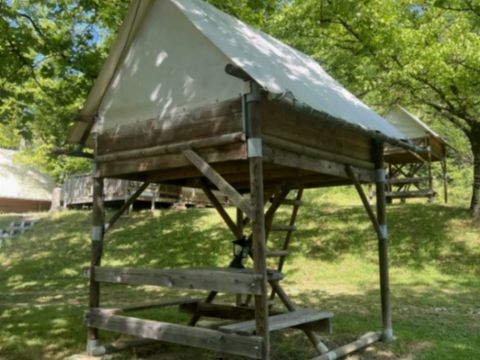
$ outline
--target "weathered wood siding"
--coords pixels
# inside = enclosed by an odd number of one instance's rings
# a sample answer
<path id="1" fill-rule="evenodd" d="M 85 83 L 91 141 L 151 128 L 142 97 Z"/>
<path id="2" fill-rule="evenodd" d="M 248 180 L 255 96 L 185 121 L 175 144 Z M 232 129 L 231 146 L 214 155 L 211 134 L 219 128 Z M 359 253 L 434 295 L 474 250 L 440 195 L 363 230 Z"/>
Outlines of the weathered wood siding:
<path id="1" fill-rule="evenodd" d="M 323 122 L 317 118 L 303 114 L 288 106 L 277 102 L 270 101 L 263 96 L 261 109 L 262 123 L 262 133 L 295 143 L 322 150 L 333 154 L 342 155 L 355 159 L 367 161 L 371 161 L 371 146 L 370 139 L 353 131 L 339 127 L 329 123 Z"/>

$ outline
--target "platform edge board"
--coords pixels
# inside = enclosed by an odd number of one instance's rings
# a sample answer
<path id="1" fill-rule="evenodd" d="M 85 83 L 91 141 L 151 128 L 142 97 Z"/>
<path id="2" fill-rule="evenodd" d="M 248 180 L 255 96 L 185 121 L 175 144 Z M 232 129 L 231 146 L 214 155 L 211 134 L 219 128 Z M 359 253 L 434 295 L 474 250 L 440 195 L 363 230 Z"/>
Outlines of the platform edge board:
<path id="1" fill-rule="evenodd" d="M 85 313 L 85 321 L 88 326 L 100 329 L 107 330 L 137 337 L 157 340 L 172 343 L 215 351 L 221 353 L 225 353 L 243 356 L 254 359 L 261 359 L 263 344 L 262 338 L 257 336 L 243 336 L 231 334 L 227 334 L 214 330 L 169 323 L 108 314 L 92 311 Z"/>
<path id="2" fill-rule="evenodd" d="M 261 276 L 249 271 L 241 269 L 196 268 L 178 269 L 144 269 L 120 267 L 94 267 L 94 277 L 95 281 L 121 284 L 138 285 L 148 285 L 161 286 L 171 288 L 176 288 L 204 290 L 244 294 L 251 294 L 258 295 L 260 291 Z M 283 277 L 281 273 L 275 272 L 269 272 L 269 279 L 280 279 Z M 89 269 L 86 269 L 84 276 L 88 275 Z"/>

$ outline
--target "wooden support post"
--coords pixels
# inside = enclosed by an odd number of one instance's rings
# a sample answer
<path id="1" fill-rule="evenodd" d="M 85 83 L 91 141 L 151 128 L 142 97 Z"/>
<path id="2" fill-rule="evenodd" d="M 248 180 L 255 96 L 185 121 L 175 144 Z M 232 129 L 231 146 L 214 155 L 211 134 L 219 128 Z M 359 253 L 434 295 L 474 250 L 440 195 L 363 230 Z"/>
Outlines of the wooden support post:
<path id="1" fill-rule="evenodd" d="M 444 186 L 444 200 L 445 204 L 448 204 L 448 178 L 447 163 L 447 159 L 448 158 L 444 157 L 441 162 L 442 166 L 443 188 Z"/>
<path id="2" fill-rule="evenodd" d="M 261 295 L 255 295 L 255 308 L 256 334 L 262 337 L 264 341 L 262 360 L 270 360 L 270 339 L 268 319 L 269 315 L 267 287 L 266 246 L 264 207 L 263 161 L 262 156 L 260 105 L 261 93 L 260 86 L 251 80 L 251 93 L 246 95 L 247 109 L 248 149 L 250 176 L 250 189 L 251 195 L 253 254 L 254 271 L 263 277 L 263 281 L 261 287 Z"/>
<path id="3" fill-rule="evenodd" d="M 382 318 L 383 324 L 382 341 L 393 341 L 393 336 L 392 319 L 390 299 L 389 278 L 388 251 L 388 236 L 386 212 L 386 206 L 385 175 L 383 155 L 383 143 L 374 141 L 372 146 L 375 169 L 376 196 L 377 198 L 377 218 L 379 226 L 378 237 L 379 264 L 381 296 Z"/>
<path id="4" fill-rule="evenodd" d="M 92 226 L 91 243 L 91 260 L 89 292 L 89 305 L 90 309 L 99 307 L 100 303 L 100 283 L 95 280 L 95 276 L 94 267 L 100 266 L 103 249 L 104 227 L 105 214 L 104 205 L 104 179 L 94 175 L 93 184 Z M 88 327 L 87 353 L 92 354 L 99 345 L 98 334 L 98 329 L 94 327 Z"/>
<path id="5" fill-rule="evenodd" d="M 431 144 L 430 139 L 427 140 L 428 160 L 428 165 L 427 163 L 428 169 L 428 176 L 429 180 L 428 181 L 429 189 L 432 193 L 433 194 L 433 183 L 432 164 L 432 155 Z M 431 195 L 428 199 L 429 202 L 433 202 L 434 198 L 434 196 L 435 195 Z"/>

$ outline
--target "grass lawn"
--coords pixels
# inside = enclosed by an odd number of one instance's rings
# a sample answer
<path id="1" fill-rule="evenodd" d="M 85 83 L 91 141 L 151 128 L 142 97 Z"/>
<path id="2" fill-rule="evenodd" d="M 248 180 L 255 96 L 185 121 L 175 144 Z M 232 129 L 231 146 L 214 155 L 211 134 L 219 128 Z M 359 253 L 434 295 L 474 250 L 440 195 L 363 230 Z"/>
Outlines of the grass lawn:
<path id="1" fill-rule="evenodd" d="M 415 202 L 389 207 L 391 283 L 394 328 L 397 341 L 389 344 L 376 344 L 359 356 L 364 359 L 478 359 L 480 354 L 480 226 L 471 220 L 465 208 L 467 192 L 454 189 L 451 197 L 456 203 L 448 205 Z M 82 319 L 87 299 L 87 283 L 81 278 L 81 269 L 89 263 L 90 213 L 85 210 L 52 213 L 36 224 L 34 230 L 12 241 L 0 251 L 0 359 L 59 359 L 84 350 L 86 334 Z M 301 210 L 290 257 L 285 270 L 284 287 L 300 306 L 334 311 L 334 333 L 325 338 L 328 346 L 343 344 L 368 331 L 381 329 L 379 301 L 376 240 L 365 212 L 350 189 L 340 189 L 306 191 L 306 204 Z M 106 238 L 104 264 L 116 266 L 161 267 L 227 265 L 231 254 L 230 234 L 213 209 L 192 209 L 185 211 L 168 210 L 136 212 L 121 221 Z M 109 306 L 155 301 L 159 297 L 185 294 L 152 287 L 131 287 L 110 285 L 103 288 L 102 299 Z M 118 359 L 214 359 L 213 353 L 161 344 L 117 355 Z M 309 359 L 315 354 L 305 337 L 295 331 L 273 335 L 274 359 Z M 166 319 L 181 322 L 187 317 L 171 308 L 167 310 L 148 310 L 139 315 L 155 319 Z M 105 340 L 116 339 L 116 335 L 103 333 Z"/>

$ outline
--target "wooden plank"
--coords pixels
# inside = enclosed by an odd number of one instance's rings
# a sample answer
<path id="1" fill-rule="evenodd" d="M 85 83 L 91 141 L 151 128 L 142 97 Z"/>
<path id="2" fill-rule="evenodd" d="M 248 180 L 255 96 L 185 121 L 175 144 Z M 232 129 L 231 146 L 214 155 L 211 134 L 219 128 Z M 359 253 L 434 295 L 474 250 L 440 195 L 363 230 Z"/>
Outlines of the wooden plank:
<path id="1" fill-rule="evenodd" d="M 222 292 L 249 294 L 256 294 L 260 293 L 260 284 L 262 277 L 251 270 L 247 269 L 239 269 L 199 268 L 177 269 L 147 269 L 112 267 L 94 267 L 95 281 L 135 285 L 153 285 L 171 288 L 196 289 L 210 290 Z M 270 271 L 266 273 L 270 280 L 277 280 L 283 278 L 283 274 L 276 271 Z"/>
<path id="2" fill-rule="evenodd" d="M 287 256 L 290 254 L 289 250 L 268 250 L 266 254 L 267 257 L 278 257 Z"/>
<path id="3" fill-rule="evenodd" d="M 160 301 L 141 304 L 128 306 L 124 307 L 118 309 L 119 312 L 128 312 L 148 309 L 155 308 L 159 308 L 179 305 L 190 304 L 196 304 L 202 300 L 194 298 L 186 297 L 181 298 L 173 299 L 165 299 Z"/>
<path id="4" fill-rule="evenodd" d="M 162 322 L 115 315 L 98 313 L 94 311 L 91 311 L 86 314 L 86 322 L 88 326 L 107 330 L 137 337 L 151 339 L 188 346 L 211 350 L 221 353 L 233 354 L 255 359 L 261 359 L 263 348 L 263 342 L 261 338 L 257 336 L 250 337 L 227 334 L 214 330 Z"/>
<path id="5" fill-rule="evenodd" d="M 373 162 L 357 159 L 352 157 L 329 152 L 312 147 L 281 139 L 276 137 L 264 135 L 263 137 L 265 144 L 269 145 L 275 148 L 278 148 L 300 154 L 308 155 L 313 157 L 336 162 L 368 169 L 373 169 Z"/>
<path id="6" fill-rule="evenodd" d="M 295 225 L 276 224 L 275 224 L 272 224 L 270 230 L 273 231 L 296 231 L 297 229 Z"/>
<path id="7" fill-rule="evenodd" d="M 99 164 L 98 167 L 99 174 L 104 177 L 124 177 L 133 180 L 145 181 L 143 174 L 155 171 L 167 171 L 171 169 L 176 169 L 189 166 L 192 168 L 190 161 L 189 162 L 182 153 L 176 154 L 169 154 L 154 156 L 142 157 L 135 159 L 122 160 Z M 215 147 L 198 149 L 198 153 L 208 162 L 211 163 L 245 159 L 247 155 L 245 143 L 241 142 L 240 143 Z"/>
<path id="8" fill-rule="evenodd" d="M 362 187 L 356 175 L 350 166 L 347 166 L 346 169 L 350 177 L 353 182 L 358 194 L 367 213 L 377 234 L 381 233 L 380 232 L 380 228 L 375 214 Z"/>
<path id="9" fill-rule="evenodd" d="M 360 337 L 359 339 L 353 342 L 330 351 L 320 356 L 316 357 L 310 360 L 334 360 L 346 357 L 348 355 L 361 350 L 370 345 L 380 340 L 381 336 L 379 333 L 369 332 Z"/>
<path id="10" fill-rule="evenodd" d="M 246 307 L 207 303 L 203 302 L 201 302 L 194 304 L 184 304 L 180 306 L 180 311 L 186 313 L 209 317 L 224 319 L 236 320 L 241 321 L 254 319 L 255 315 L 254 310 L 255 309 Z"/>
<path id="11" fill-rule="evenodd" d="M 386 197 L 391 198 L 417 198 L 428 197 L 432 197 L 436 195 L 436 192 L 431 190 L 423 190 L 421 191 L 408 191 L 392 192 L 388 192 L 386 193 Z"/>
<path id="12" fill-rule="evenodd" d="M 427 177 L 419 177 L 415 178 L 395 178 L 387 179 L 387 183 L 390 184 L 411 184 L 425 182 L 429 180 L 429 178 Z"/>
<path id="13" fill-rule="evenodd" d="M 282 204 L 285 205 L 295 206 L 299 206 L 303 205 L 303 204 L 302 200 L 290 199 L 286 199 L 282 201 Z"/>
<path id="14" fill-rule="evenodd" d="M 222 146 L 238 142 L 245 142 L 245 136 L 243 132 L 238 132 L 236 133 L 225 134 L 213 137 L 189 140 L 190 141 L 176 142 L 171 144 L 152 146 L 154 147 L 144 147 L 137 149 L 116 152 L 97 156 L 95 159 L 98 163 L 131 159 L 178 153 L 186 149 L 198 149 L 208 147 Z"/>
<path id="15" fill-rule="evenodd" d="M 243 231 L 238 227 L 228 214 L 222 205 L 214 194 L 209 188 L 205 181 L 199 181 L 199 185 L 211 203 L 217 211 L 231 231 L 236 239 L 241 239 L 243 235 Z"/>
<path id="16" fill-rule="evenodd" d="M 99 154 L 105 154 L 115 152 L 168 144 L 183 141 L 205 138 L 242 131 L 241 103 L 240 98 L 230 100 L 213 105 L 201 107 L 159 119 L 157 118 L 140 121 L 132 121 L 131 123 L 106 130 L 98 135 L 99 148 L 98 149 Z"/>
<path id="17" fill-rule="evenodd" d="M 150 184 L 149 182 L 145 182 L 139 187 L 135 193 L 131 195 L 128 199 L 112 216 L 106 224 L 105 227 L 105 231 L 106 231 L 112 228 L 116 222 L 121 216 L 133 203 L 144 191 Z"/>
<path id="18" fill-rule="evenodd" d="M 362 160 L 367 161 L 371 159 L 370 145 L 368 137 L 329 121 L 322 121 L 311 114 L 301 113 L 289 105 L 276 101 L 271 101 L 265 98 L 262 101 L 262 116 L 264 119 L 262 129 L 264 134 L 329 152 L 329 153 L 343 155 Z"/>
<path id="19" fill-rule="evenodd" d="M 320 312 L 313 310 L 305 309 L 301 309 L 295 311 L 277 315 L 269 316 L 269 331 L 271 332 L 294 327 L 304 324 L 313 323 L 334 317 L 332 312 Z M 244 335 L 251 335 L 255 333 L 255 320 L 221 326 L 219 330 L 226 333 L 232 333 Z"/>
<path id="20" fill-rule="evenodd" d="M 183 151 L 184 156 L 206 177 L 222 192 L 225 194 L 234 205 L 242 210 L 247 216 L 252 217 L 252 210 L 250 205 L 248 201 L 242 195 L 238 193 L 236 189 L 231 186 L 221 175 L 200 156 L 194 151 L 189 149 L 188 149 Z"/>
<path id="21" fill-rule="evenodd" d="M 336 176 L 343 178 L 349 178 L 345 170 L 345 165 L 331 161 L 295 153 L 275 148 L 264 146 L 263 150 L 265 159 L 275 164 L 300 169 L 317 172 L 318 173 Z M 373 182 L 373 171 L 365 169 L 359 169 L 355 168 L 355 170 L 359 175 L 360 181 Z"/>

